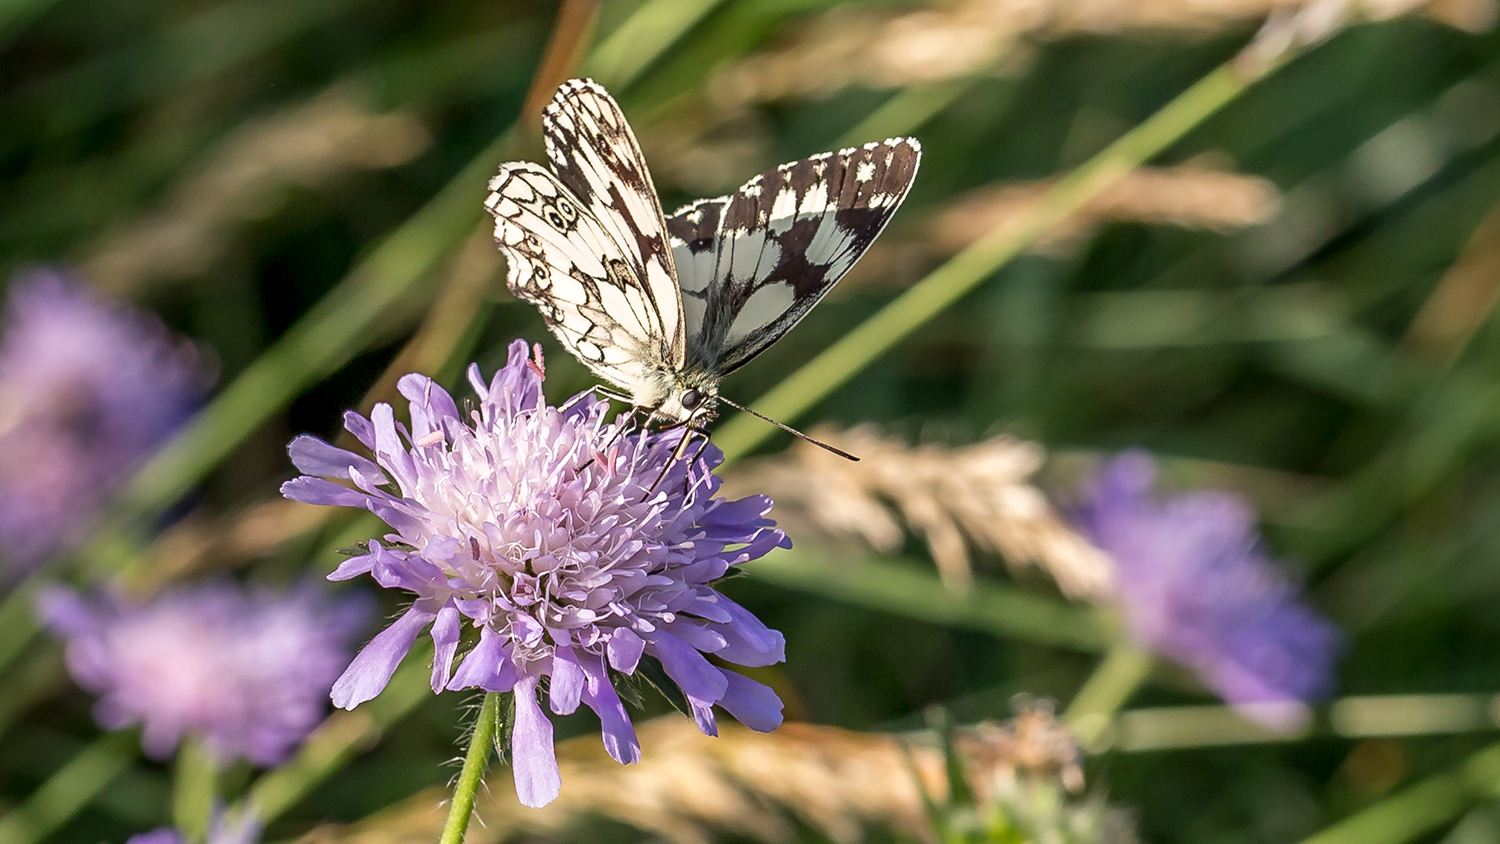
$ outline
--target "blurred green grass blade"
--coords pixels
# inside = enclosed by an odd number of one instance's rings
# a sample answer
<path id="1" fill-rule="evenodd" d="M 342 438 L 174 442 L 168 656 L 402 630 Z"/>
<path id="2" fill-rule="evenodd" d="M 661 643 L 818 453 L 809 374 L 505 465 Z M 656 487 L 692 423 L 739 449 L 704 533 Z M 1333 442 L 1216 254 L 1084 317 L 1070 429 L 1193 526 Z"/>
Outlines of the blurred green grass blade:
<path id="1" fill-rule="evenodd" d="M 1002 225 L 947 262 L 755 402 L 755 410 L 789 424 L 989 277 L 993 272 L 1094 197 L 1175 142 L 1242 93 L 1251 83 L 1232 63 L 1220 66 L 1057 184 L 1037 204 L 1032 214 L 1018 226 Z M 748 453 L 767 439 L 776 430 L 742 412 L 715 431 L 714 438 L 729 462 Z"/>
<path id="2" fill-rule="evenodd" d="M 150 516 L 178 499 L 271 415 L 283 408 L 305 387 L 334 370 L 361 348 L 379 318 L 479 224 L 485 185 L 515 136 L 512 130 L 493 142 L 438 194 L 383 241 L 345 279 L 244 372 L 143 467 L 121 496 L 121 509 L 126 516 Z"/>
<path id="3" fill-rule="evenodd" d="M 1500 744 L 1494 744 L 1474 754 L 1454 770 L 1432 776 L 1343 820 L 1304 840 L 1301 844 L 1400 844 L 1419 838 L 1456 819 L 1478 801 L 1500 797 Z"/>
<path id="4" fill-rule="evenodd" d="M 604 39 L 585 62 L 582 71 L 608 87 L 621 86 L 635 79 L 674 43 L 718 7 L 725 0 L 646 0 L 635 13 Z"/>
<path id="5" fill-rule="evenodd" d="M 159 33 L 23 87 L 5 103 L 2 113 L 7 122 L 25 118 L 39 110 L 45 116 L 44 131 L 55 135 L 83 127 L 109 114 L 131 108 L 193 81 L 216 75 L 257 57 L 309 29 L 331 21 L 369 0 L 232 0 L 207 9 Z M 26 132 L 7 132 L 0 148 L 8 151 L 26 140 Z"/>
<path id="6" fill-rule="evenodd" d="M 33 844 L 44 840 L 63 826 L 100 791 L 130 766 L 136 757 L 134 745 L 137 737 L 131 731 L 105 734 L 86 747 L 47 780 L 20 805 L 8 811 L 0 821 L 0 844 Z"/>
<path id="7" fill-rule="evenodd" d="M 1089 652 L 1101 652 L 1107 647 L 1110 637 L 1099 617 L 1089 610 L 1016 589 L 982 582 L 962 594 L 949 589 L 918 565 L 874 558 L 832 554 L 820 548 L 780 550 L 742 568 L 751 579 L 933 624 L 974 630 L 1002 637 Z"/>
<path id="8" fill-rule="evenodd" d="M 841 137 L 836 144 L 841 147 L 850 147 L 886 138 L 905 135 L 914 131 L 948 107 L 980 79 L 976 75 L 959 79 L 912 86 L 900 90 Z"/>
<path id="9" fill-rule="evenodd" d="M 0 0 L 0 49 L 2 49 L 31 22 L 51 9 L 60 0 Z"/>
<path id="10" fill-rule="evenodd" d="M 333 713 L 305 743 L 291 761 L 265 774 L 252 785 L 242 804 L 268 825 L 297 804 L 306 794 L 341 768 L 361 750 L 374 744 L 385 731 L 431 696 L 428 665 L 431 658 L 431 650 L 425 639 L 413 647 L 385 690 L 373 700 L 353 711 Z"/>

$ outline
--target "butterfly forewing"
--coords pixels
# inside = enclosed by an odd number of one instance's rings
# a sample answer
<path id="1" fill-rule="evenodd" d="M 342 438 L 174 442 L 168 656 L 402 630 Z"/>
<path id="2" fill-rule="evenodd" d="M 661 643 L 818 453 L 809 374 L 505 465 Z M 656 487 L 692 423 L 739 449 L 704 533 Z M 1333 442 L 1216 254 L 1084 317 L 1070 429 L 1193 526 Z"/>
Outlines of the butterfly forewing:
<path id="1" fill-rule="evenodd" d="M 650 390 L 649 372 L 661 328 L 655 306 L 630 274 L 629 260 L 595 216 L 551 173 L 531 163 L 504 164 L 491 183 L 486 208 L 496 217 L 495 239 L 508 261 L 508 286 L 517 297 L 537 305 L 547 325 L 565 346 L 598 375 L 636 395 Z"/>
<path id="2" fill-rule="evenodd" d="M 688 363 L 719 375 L 731 372 L 758 354 L 798 322 L 858 260 L 890 220 L 908 192 L 920 161 L 920 145 L 913 139 L 903 138 L 827 153 L 783 165 L 750 180 L 734 194 L 685 206 L 667 221 L 683 282 Z M 716 227 L 710 240 L 705 231 L 710 224 Z"/>
<path id="3" fill-rule="evenodd" d="M 647 311 L 640 316 L 651 332 L 652 353 L 671 369 L 681 369 L 685 351 L 678 283 L 660 203 L 641 149 L 621 110 L 605 90 L 591 81 L 574 79 L 562 84 L 542 117 L 546 152 L 558 178 L 583 204 L 615 244 L 632 278 L 637 281 Z"/>

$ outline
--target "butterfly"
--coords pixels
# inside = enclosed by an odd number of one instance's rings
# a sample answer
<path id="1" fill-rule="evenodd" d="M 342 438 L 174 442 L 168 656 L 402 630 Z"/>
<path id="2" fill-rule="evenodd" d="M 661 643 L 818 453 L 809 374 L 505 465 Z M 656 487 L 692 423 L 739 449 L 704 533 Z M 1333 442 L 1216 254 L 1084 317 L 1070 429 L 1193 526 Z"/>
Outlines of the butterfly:
<path id="1" fill-rule="evenodd" d="M 485 206 L 495 219 L 494 237 L 508 264 L 508 286 L 514 295 L 537 306 L 553 335 L 598 376 L 624 392 L 613 396 L 649 413 L 647 421 L 701 433 L 722 402 L 744 409 L 718 393 L 721 379 L 758 355 L 799 322 L 867 250 L 905 199 L 918 169 L 922 149 L 914 138 L 898 138 L 814 156 L 780 166 L 752 178 L 732 194 L 700 200 L 665 216 L 641 149 L 618 103 L 592 79 L 573 79 L 561 85 L 543 115 L 544 142 L 551 171 L 530 162 L 505 163 L 490 183 Z"/>

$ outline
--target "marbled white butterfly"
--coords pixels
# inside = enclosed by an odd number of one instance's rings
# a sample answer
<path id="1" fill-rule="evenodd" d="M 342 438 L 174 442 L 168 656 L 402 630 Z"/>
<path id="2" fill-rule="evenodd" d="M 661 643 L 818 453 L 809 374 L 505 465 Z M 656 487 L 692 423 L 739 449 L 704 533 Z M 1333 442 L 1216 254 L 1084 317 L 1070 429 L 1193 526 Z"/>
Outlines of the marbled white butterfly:
<path id="1" fill-rule="evenodd" d="M 752 359 L 800 321 L 865 252 L 904 200 L 918 168 L 921 147 L 915 139 L 899 138 L 805 158 L 757 175 L 733 194 L 691 203 L 665 218 L 640 147 L 619 106 L 601 86 L 586 78 L 564 82 L 543 114 L 543 132 L 552 172 L 530 162 L 505 163 L 490 184 L 486 207 L 496 219 L 495 239 L 508 260 L 508 286 L 515 295 L 538 306 L 550 331 L 590 369 L 628 394 L 620 397 L 658 421 L 699 432 L 716 414 L 720 379 Z"/>

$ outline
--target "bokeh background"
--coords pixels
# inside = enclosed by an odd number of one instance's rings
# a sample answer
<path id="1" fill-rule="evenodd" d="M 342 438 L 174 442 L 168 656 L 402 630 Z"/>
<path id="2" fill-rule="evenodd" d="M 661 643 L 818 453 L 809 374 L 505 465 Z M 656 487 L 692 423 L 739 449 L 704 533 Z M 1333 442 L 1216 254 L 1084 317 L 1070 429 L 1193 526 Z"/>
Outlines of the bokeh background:
<path id="1" fill-rule="evenodd" d="M 827 464 L 783 435 L 730 420 L 719 441 L 738 461 L 724 472 L 737 492 L 771 492 L 797 547 L 725 588 L 788 637 L 788 664 L 768 675 L 797 723 L 785 736 L 663 750 L 651 789 L 589 756 L 598 732 L 583 715 L 560 721 L 560 736 L 581 735 L 560 803 L 543 816 L 483 800 L 475 840 L 912 840 L 934 835 L 918 818 L 895 823 L 880 789 L 912 774 L 886 737 L 1013 716 L 1018 693 L 1070 704 L 1109 650 L 1119 616 L 1088 585 L 1110 566 L 1069 526 L 1100 460 L 1130 446 L 1156 453 L 1166 487 L 1231 489 L 1255 505 L 1267 551 L 1344 635 L 1332 693 L 1289 733 L 1254 727 L 1165 658 L 1126 684 L 1083 762 L 1088 800 L 1108 800 L 1145 843 L 1500 841 L 1500 706 L 1500 338 L 1491 311 L 1500 295 L 1500 44 L 1492 1 L 988 0 L 918 3 L 809 0 L 409 3 L 387 0 L 18 0 L 0 6 L 0 276 L 47 265 L 160 317 L 215 378 L 194 420 L 126 484 L 88 531 L 31 577 L 12 564 L 0 650 L 0 833 L 9 841 L 120 841 L 172 818 L 174 767 L 103 731 L 29 608 L 37 586 L 53 578 L 138 592 L 211 578 L 284 585 L 326 573 L 369 524 L 278 499 L 293 433 L 336 434 L 341 411 L 392 395 L 392 375 L 418 369 L 456 386 L 468 360 L 491 372 L 515 336 L 543 342 L 555 401 L 593 383 L 505 286 L 482 206 L 486 179 L 501 160 L 542 157 L 537 113 L 561 78 L 587 72 L 613 90 L 635 126 L 666 207 L 731 189 L 779 161 L 901 133 L 920 137 L 926 154 L 911 197 L 865 260 L 798 329 L 723 385 L 737 401 L 754 401 L 831 346 L 849 377 L 801 377 L 764 408 L 864 454 L 860 468 Z M 326 724 L 297 768 L 230 770 L 224 791 L 275 807 L 265 840 L 433 841 L 471 699 L 425 692 L 420 681 Z M 920 309 L 902 296 L 956 256 L 977 285 L 885 345 L 834 346 L 875 314 Z M 764 759 L 735 773 L 734 747 Z"/>

